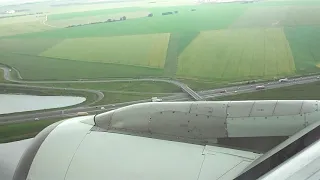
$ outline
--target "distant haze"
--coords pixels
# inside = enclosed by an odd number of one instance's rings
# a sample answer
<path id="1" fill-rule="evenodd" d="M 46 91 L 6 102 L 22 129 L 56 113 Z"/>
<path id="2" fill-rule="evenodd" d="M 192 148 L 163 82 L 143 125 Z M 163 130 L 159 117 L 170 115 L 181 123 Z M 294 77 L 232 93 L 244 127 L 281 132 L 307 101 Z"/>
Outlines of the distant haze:
<path id="1" fill-rule="evenodd" d="M 0 0 L 0 6 L 9 5 L 16 4 L 20 4 L 34 2 L 48 1 L 46 0 Z"/>
<path id="2" fill-rule="evenodd" d="M 26 3 L 39 2 L 49 1 L 54 2 L 74 2 L 72 3 L 77 2 L 88 2 L 105 1 L 118 1 L 116 0 L 71 0 L 73 1 L 67 0 L 0 0 L 0 6 L 9 5 L 13 5 Z M 133 1 L 131 0 L 119 0 L 120 2 L 127 1 Z"/>

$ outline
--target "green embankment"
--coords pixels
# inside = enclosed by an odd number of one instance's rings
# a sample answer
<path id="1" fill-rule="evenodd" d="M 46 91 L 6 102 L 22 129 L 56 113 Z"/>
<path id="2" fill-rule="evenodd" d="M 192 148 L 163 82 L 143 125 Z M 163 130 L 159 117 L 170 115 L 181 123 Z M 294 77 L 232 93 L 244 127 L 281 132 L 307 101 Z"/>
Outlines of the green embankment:
<path id="1" fill-rule="evenodd" d="M 10 124 L 0 125 L 0 143 L 5 143 L 34 137 L 37 134 L 46 127 L 60 120 L 61 119 L 55 120 L 45 120 L 29 122 L 18 123 Z"/>
<path id="2" fill-rule="evenodd" d="M 215 98 L 212 100 L 319 100 L 320 98 L 320 82 L 316 82 L 314 83 L 298 85 L 297 85 L 275 89 L 266 90 L 249 93 L 242 94 L 229 96 Z"/>
<path id="3" fill-rule="evenodd" d="M 92 89 L 106 91 L 119 91 L 138 92 L 159 93 L 172 93 L 181 92 L 180 88 L 170 83 L 163 82 L 137 81 L 134 81 L 130 82 L 111 82 L 103 83 L 105 82 L 97 83 L 84 83 L 86 82 L 78 83 L 70 83 L 42 84 L 37 84 L 43 86 L 70 88 L 87 89 Z"/>
<path id="4" fill-rule="evenodd" d="M 114 92 L 114 93 L 107 92 L 106 94 L 105 92 L 105 96 L 102 100 L 95 104 L 96 105 L 101 105 L 118 103 L 134 101 L 141 100 L 146 100 L 150 99 L 150 102 L 152 97 L 160 97 L 160 98 L 164 95 L 156 95 L 148 93 L 143 93 L 139 94 L 133 93 L 123 93 L 119 92 L 119 93 Z M 164 96 L 166 96 L 165 94 Z"/>
<path id="5" fill-rule="evenodd" d="M 0 83 L 3 83 L 7 81 L 4 79 L 4 72 L 1 68 L 0 70 Z"/>

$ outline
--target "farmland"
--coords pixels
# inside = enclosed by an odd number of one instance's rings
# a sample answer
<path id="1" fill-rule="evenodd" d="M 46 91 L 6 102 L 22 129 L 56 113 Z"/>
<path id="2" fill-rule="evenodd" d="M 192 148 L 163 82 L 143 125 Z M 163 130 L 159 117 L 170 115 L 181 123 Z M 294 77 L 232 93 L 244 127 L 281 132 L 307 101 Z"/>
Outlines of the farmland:
<path id="1" fill-rule="evenodd" d="M 81 17 L 76 16 L 72 18 L 63 19 L 59 19 L 57 20 L 53 18 L 50 15 L 50 22 L 49 20 L 50 25 L 57 27 L 67 27 L 74 26 L 82 24 L 88 24 L 89 21 L 91 24 L 108 21 L 121 19 L 121 17 L 125 16 L 127 20 L 128 19 L 131 19 L 147 17 L 150 12 L 146 11 L 137 11 L 133 12 L 121 12 L 113 14 L 108 14 L 110 13 L 93 16 L 79 16 Z"/>
<path id="2" fill-rule="evenodd" d="M 120 64 L 137 66 L 157 68 L 163 68 L 169 39 L 169 34 L 155 34 L 151 35 L 122 36 L 118 37 L 92 38 L 67 39 L 51 48 L 41 53 L 40 56 L 63 59 L 96 62 Z M 87 48 L 90 47 L 96 47 L 94 48 Z"/>
<path id="3" fill-rule="evenodd" d="M 130 7 L 126 8 L 120 8 L 106 9 L 89 11 L 75 12 L 69 12 L 57 14 L 50 15 L 49 18 L 50 21 L 67 20 L 73 19 L 75 18 L 88 17 L 97 16 L 114 14 L 124 12 L 134 12 L 142 10 L 140 9 L 142 8 L 134 7 Z"/>
<path id="4" fill-rule="evenodd" d="M 38 56 L 20 54 L 10 53 L 0 53 L 0 62 L 16 68 L 18 69 L 22 77 L 27 80 L 67 80 L 88 78 L 91 79 L 96 79 L 110 77 L 132 77 L 155 76 L 162 76 L 163 70 L 159 69 L 142 67 L 122 65 L 116 64 L 94 63 L 80 61 L 66 60 L 53 58 L 49 58 Z"/>
<path id="5" fill-rule="evenodd" d="M 226 28 L 248 7 L 231 4 L 229 5 L 210 6 L 202 5 L 194 7 L 187 6 L 175 7 L 165 7 L 149 8 L 144 10 L 152 12 L 154 17 L 139 18 L 125 21 L 121 21 L 109 23 L 95 24 L 88 26 L 83 26 L 72 28 L 65 28 L 42 32 L 25 34 L 12 37 L 13 38 L 66 38 L 64 37 L 72 38 L 95 37 L 110 36 L 129 35 L 146 34 L 175 32 L 179 33 L 184 32 L 190 32 L 206 30 Z M 172 12 L 178 10 L 178 14 L 163 16 L 161 12 Z M 191 11 L 192 8 L 197 8 L 197 11 Z M 50 15 L 48 23 L 50 24 Z"/>
<path id="6" fill-rule="evenodd" d="M 286 35 L 291 47 L 296 66 L 297 72 L 302 74 L 308 72 L 314 72 L 319 70 L 319 66 L 320 60 L 319 42 L 320 38 L 320 25 L 318 26 L 312 26 L 290 27 L 286 27 L 285 29 Z"/>
<path id="7" fill-rule="evenodd" d="M 38 32 L 45 31 L 51 29 L 51 28 L 42 24 L 41 23 L 40 21 L 36 21 L 36 22 L 15 23 L 16 24 L 1 24 L 0 27 L 0 37 L 10 36 L 15 35 L 21 34 Z"/>
<path id="8" fill-rule="evenodd" d="M 177 74 L 183 77 L 214 78 L 229 79 L 263 77 L 271 77 L 285 75 L 289 75 L 294 73 L 295 67 L 289 46 L 284 34 L 281 29 L 273 28 L 268 29 L 248 29 L 232 30 L 210 31 L 201 32 L 199 36 L 191 43 L 179 57 L 178 71 Z M 195 59 L 197 59 L 197 63 L 193 63 Z M 246 42 L 246 46 L 242 45 Z"/>
<path id="9" fill-rule="evenodd" d="M 23 17 L 24 23 L 15 18 L 13 23 L 5 29 L 0 38 L 0 63 L 6 64 L 19 70 L 23 79 L 34 80 L 59 80 L 82 79 L 164 77 L 178 79 L 197 89 L 213 87 L 231 82 L 253 79 L 270 79 L 276 77 L 299 75 L 320 71 L 320 55 L 317 49 L 320 45 L 320 2 L 311 0 L 307 1 L 290 0 L 286 1 L 267 1 L 252 3 L 200 4 L 172 6 L 163 6 L 140 4 L 129 7 L 122 4 L 117 8 L 109 9 L 106 4 L 100 6 L 88 5 L 88 11 L 63 7 L 56 9 L 49 9 L 47 24 L 58 25 L 62 27 L 76 24 L 80 26 L 65 28 L 51 28 L 47 26 L 43 29 L 36 27 L 29 33 L 29 23 L 40 23 L 36 26 L 43 26 L 43 17 L 33 20 L 29 17 Z M 10 26 L 19 26 L 19 32 L 11 31 Z M 127 16 L 127 20 L 117 20 L 122 16 Z M 1 27 L 11 23 L 2 21 Z M 162 14 L 169 11 L 169 15 Z M 23 23 L 27 25 L 22 28 Z"/>

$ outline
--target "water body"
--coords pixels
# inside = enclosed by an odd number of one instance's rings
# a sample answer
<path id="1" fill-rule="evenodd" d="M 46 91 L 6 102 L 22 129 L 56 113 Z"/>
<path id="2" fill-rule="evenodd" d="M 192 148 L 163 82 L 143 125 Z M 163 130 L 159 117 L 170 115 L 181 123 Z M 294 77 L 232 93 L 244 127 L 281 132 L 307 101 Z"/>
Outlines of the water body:
<path id="1" fill-rule="evenodd" d="M 57 108 L 61 107 L 65 107 L 78 104 L 83 102 L 87 99 L 83 97 L 61 96 L 42 96 L 24 95 L 2 94 L 0 94 L 0 114 L 5 114 L 19 112 L 21 112 L 39 110 Z"/>
<path id="2" fill-rule="evenodd" d="M 32 139 L 25 139 L 27 140 L 23 140 L 9 143 L 1 144 L 0 145 L 0 179 L 3 180 L 12 180 L 13 175 L 16 167 L 22 155 L 25 150 L 30 144 L 32 141 Z"/>

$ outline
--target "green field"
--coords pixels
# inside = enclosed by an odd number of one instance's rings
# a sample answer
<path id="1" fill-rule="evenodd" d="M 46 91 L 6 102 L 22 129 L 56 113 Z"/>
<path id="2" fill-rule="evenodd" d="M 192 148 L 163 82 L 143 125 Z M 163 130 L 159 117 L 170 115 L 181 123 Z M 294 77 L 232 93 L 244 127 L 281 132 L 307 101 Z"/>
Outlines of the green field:
<path id="1" fill-rule="evenodd" d="M 49 38 L 51 39 L 41 38 L 33 38 L 31 39 L 0 39 L 0 53 L 12 53 L 26 55 L 33 55 L 35 56 L 46 50 L 51 47 L 61 42 L 64 39 L 55 39 Z"/>
<path id="2" fill-rule="evenodd" d="M 320 66 L 320 53 L 319 49 L 320 37 L 320 25 L 318 26 L 311 26 L 287 27 L 285 28 L 286 36 L 288 40 L 290 43 L 290 45 L 294 59 L 296 65 L 297 73 L 303 73 L 314 72 L 319 71 Z"/>
<path id="3" fill-rule="evenodd" d="M 49 58 L 37 56 L 30 56 L 18 54 L 8 53 L 0 53 L 0 62 L 16 68 L 18 69 L 22 77 L 27 80 L 64 80 L 83 79 L 87 78 L 90 79 L 95 79 L 111 77 L 132 77 L 155 76 L 160 76 L 163 74 L 163 70 L 159 69 L 140 67 L 123 65 L 113 64 L 97 63 L 93 63 L 78 61 L 73 61 L 53 58 Z"/>
<path id="4" fill-rule="evenodd" d="M 275 89 L 266 90 L 248 93 L 236 95 L 220 97 L 212 99 L 213 100 L 319 100 L 320 98 L 320 82 L 316 82 L 314 83 L 298 85 L 297 85 Z"/>
<path id="5" fill-rule="evenodd" d="M 233 28 L 242 28 L 271 27 L 285 27 L 309 25 L 311 26 L 320 24 L 320 7 L 307 7 L 303 6 L 299 7 L 295 6 L 277 6 L 273 7 L 261 7 L 253 8 L 249 9 L 234 22 L 230 27 Z"/>
<path id="6" fill-rule="evenodd" d="M 39 121 L 27 122 L 12 124 L 4 125 L 0 125 L 0 143 L 5 143 L 34 137 L 37 134 L 46 127 L 60 120 L 61 119 L 57 119 L 52 120 L 45 120 Z"/>
<path id="7" fill-rule="evenodd" d="M 49 15 L 48 18 L 49 21 L 60 20 L 70 19 L 82 17 L 94 16 L 110 14 L 125 12 L 132 12 L 139 11 L 143 8 L 134 7 L 130 7 L 128 8 L 124 8 L 106 9 L 89 11 L 77 12 L 65 13 Z"/>
<path id="8" fill-rule="evenodd" d="M 147 6 L 92 10 L 81 12 L 76 12 L 56 11 L 48 16 L 48 24 L 58 22 L 74 23 L 79 22 L 88 24 L 69 28 L 51 28 L 40 30 L 43 32 L 27 33 L 15 35 L 5 35 L 0 38 L 0 63 L 15 67 L 20 71 L 23 78 L 36 80 L 49 79 L 53 80 L 86 79 L 129 77 L 135 78 L 146 77 L 165 77 L 176 78 L 189 83 L 197 89 L 202 89 L 212 87 L 230 82 L 254 79 L 269 79 L 277 77 L 300 75 L 320 71 L 320 55 L 316 48 L 320 46 L 320 1 L 310 0 L 284 0 L 249 3 L 238 3 L 187 5 L 164 7 L 151 7 Z M 89 24 L 113 15 L 120 16 L 123 12 L 124 16 L 129 13 L 127 20 L 95 24 Z M 140 12 L 152 13 L 152 17 L 145 17 L 129 18 Z M 165 12 L 174 12 L 170 15 L 161 15 Z M 29 20 L 25 24 L 37 22 Z M 9 29 L 4 30 L 11 33 Z"/>
<path id="9" fill-rule="evenodd" d="M 178 65 L 178 58 L 179 56 L 184 50 L 192 41 L 194 38 L 198 36 L 199 32 L 194 32 L 196 31 L 192 32 L 176 33 L 171 33 L 170 39 L 167 50 L 167 54 L 164 69 L 164 74 L 165 76 L 174 77 L 176 74 L 177 69 Z"/>
<path id="10" fill-rule="evenodd" d="M 46 23 L 50 25 L 59 28 L 76 26 L 85 24 L 87 25 L 90 23 L 99 23 L 104 22 L 110 19 L 110 21 L 113 20 L 118 20 L 122 18 L 124 15 L 126 18 L 126 20 L 136 19 L 139 18 L 143 18 L 147 17 L 150 12 L 146 11 L 147 10 L 141 11 L 125 12 L 123 8 L 123 11 L 121 12 L 110 14 L 110 13 L 98 15 L 90 16 L 76 16 L 72 18 L 63 19 L 59 20 L 50 20 L 49 18 L 49 22 Z"/>
<path id="11" fill-rule="evenodd" d="M 180 56 L 179 59 L 177 75 L 183 77 L 195 77 L 199 79 L 205 78 L 210 79 L 228 79 L 232 80 L 239 79 L 247 79 L 259 77 L 269 77 L 294 74 L 295 68 L 289 45 L 282 30 L 275 28 L 268 29 L 249 29 L 227 30 L 211 31 L 201 32 L 199 36 L 190 44 Z"/>
<path id="12" fill-rule="evenodd" d="M 43 25 L 42 22 L 38 21 L 34 22 L 26 22 L 22 23 L 6 24 L 1 24 L 0 27 L 0 37 L 11 36 L 23 34 L 28 33 L 38 33 L 42 31 L 45 31 L 53 29 L 51 27 Z"/>
<path id="13" fill-rule="evenodd" d="M 162 33 L 175 32 L 179 33 L 182 32 L 199 31 L 206 30 L 227 28 L 243 11 L 249 7 L 236 4 L 230 4 L 226 5 L 222 4 L 220 5 L 210 5 L 166 7 L 162 7 L 146 9 L 155 15 L 151 18 L 147 17 L 124 21 L 109 23 L 96 24 L 88 26 L 83 26 L 72 28 L 67 28 L 59 29 L 43 32 L 20 35 L 15 36 L 11 38 L 21 37 L 26 38 L 75 38 L 92 37 L 111 36 L 128 35 L 145 34 Z M 168 11 L 179 11 L 179 13 L 174 15 L 162 16 L 161 13 Z M 192 8 L 196 8 L 196 11 L 191 11 Z"/>
<path id="14" fill-rule="evenodd" d="M 97 83 L 70 83 L 48 84 L 40 84 L 42 86 L 59 87 L 71 88 L 86 89 L 92 89 L 106 91 L 116 91 L 139 92 L 160 93 L 174 93 L 181 92 L 180 88 L 175 85 L 169 83 L 163 82 L 138 81 L 135 81 L 131 82 L 111 82 L 103 83 L 105 82 Z M 35 85 L 39 85 L 39 84 L 35 84 Z"/>
<path id="15" fill-rule="evenodd" d="M 145 35 L 123 36 L 112 37 L 102 38 L 89 38 L 67 39 L 47 50 L 41 53 L 40 56 L 63 59 L 74 60 L 86 61 L 91 62 L 97 62 L 119 64 L 138 66 L 156 68 L 163 68 L 170 36 L 169 34 L 153 34 L 151 35 Z M 94 48 L 87 48 L 89 47 L 96 47 Z"/>
<path id="16" fill-rule="evenodd" d="M 0 70 L 0 83 L 3 83 L 7 81 L 4 79 L 4 72 L 1 68 Z"/>

